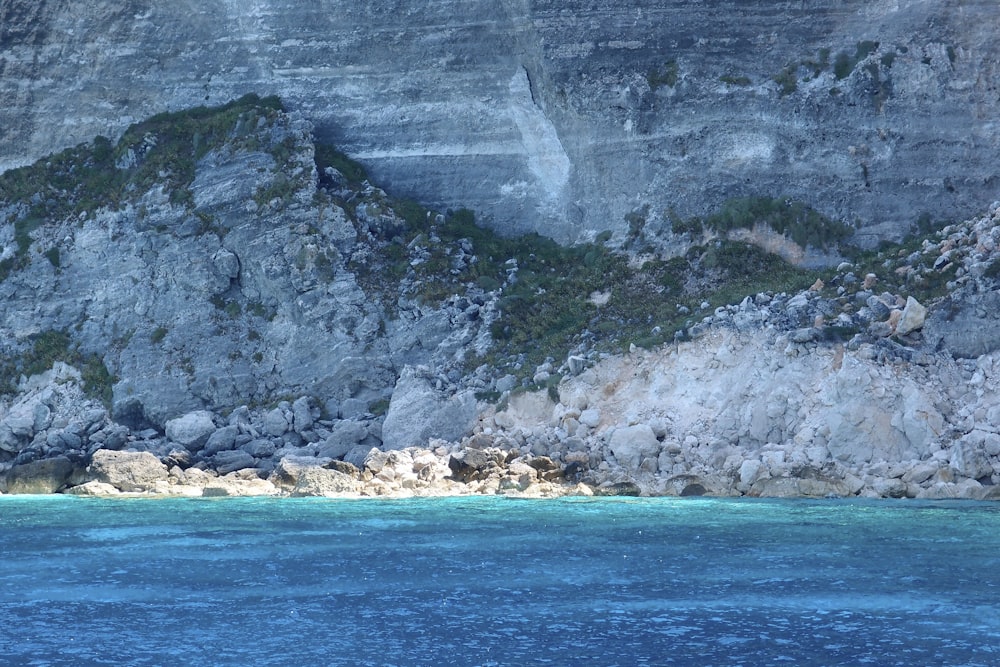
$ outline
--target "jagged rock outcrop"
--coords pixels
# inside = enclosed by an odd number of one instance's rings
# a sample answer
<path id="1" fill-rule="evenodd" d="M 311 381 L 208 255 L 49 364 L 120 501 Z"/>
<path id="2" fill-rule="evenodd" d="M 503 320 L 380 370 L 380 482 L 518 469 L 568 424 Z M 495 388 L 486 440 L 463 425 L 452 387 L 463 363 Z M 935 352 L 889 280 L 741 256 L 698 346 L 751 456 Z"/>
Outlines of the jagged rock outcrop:
<path id="1" fill-rule="evenodd" d="M 197 11 L 177 3 L 68 3 L 4 0 L 0 4 L 1 170 L 102 134 L 117 137 L 130 122 L 166 110 L 223 102 L 247 92 L 277 93 L 317 123 L 320 134 L 362 161 L 383 184 L 437 207 L 472 206 L 504 232 L 535 230 L 567 241 L 610 228 L 625 236 L 630 213 L 657 227 L 672 215 L 705 214 L 729 197 L 748 194 L 787 195 L 806 201 L 833 218 L 861 222 L 871 236 L 896 236 L 924 211 L 939 219 L 978 211 L 995 197 L 1000 142 L 982 115 L 995 104 L 998 54 L 994 0 L 903 2 L 776 3 L 759 0 L 707 4 L 698 0 L 428 2 L 408 9 L 389 2 L 254 3 L 214 0 L 199 3 Z"/>
<path id="2" fill-rule="evenodd" d="M 36 205 L 15 176 L 0 193 L 0 326 L 4 357 L 12 360 L 36 354 L 76 362 L 91 384 L 102 383 L 116 420 L 138 430 L 168 426 L 168 438 L 195 452 L 214 429 L 202 409 L 229 409 L 248 402 L 266 403 L 281 395 L 322 397 L 317 410 L 350 417 L 391 396 L 400 368 L 407 364 L 424 364 L 444 374 L 461 364 L 469 343 L 490 326 L 488 299 L 480 288 L 473 297 L 444 303 L 423 303 L 417 294 L 401 299 L 403 286 L 375 276 L 362 285 L 361 271 L 380 272 L 378 238 L 406 224 L 390 209 L 386 193 L 365 183 L 341 191 L 332 179 L 344 177 L 331 169 L 320 186 L 310 122 L 249 98 L 203 114 L 191 137 L 196 149 L 175 139 L 188 115 L 155 119 L 135 130 L 136 138 L 116 147 L 118 162 L 75 184 L 70 174 L 91 168 L 103 149 L 100 141 L 72 157 L 59 156 L 66 172 L 46 177 L 67 185 L 59 198 Z M 0 425 L 0 449 L 15 452 L 32 440 L 34 414 L 15 409 Z M 301 405 L 265 427 L 272 436 L 309 429 L 311 407 Z M 115 178 L 132 179 L 116 187 Z"/>

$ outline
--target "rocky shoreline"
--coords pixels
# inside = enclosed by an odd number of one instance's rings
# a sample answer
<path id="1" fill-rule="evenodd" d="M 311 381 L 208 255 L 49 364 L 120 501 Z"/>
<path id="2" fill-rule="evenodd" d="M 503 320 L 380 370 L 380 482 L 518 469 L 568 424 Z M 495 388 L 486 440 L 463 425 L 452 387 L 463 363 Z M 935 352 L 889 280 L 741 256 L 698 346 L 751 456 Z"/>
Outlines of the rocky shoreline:
<path id="1" fill-rule="evenodd" d="M 477 404 L 471 427 L 449 441 L 426 435 L 462 419 L 470 405 L 436 386 L 430 368 L 410 368 L 394 392 L 387 414 L 330 418 L 316 399 L 303 396 L 263 410 L 242 406 L 225 415 L 200 409 L 167 421 L 164 429 L 132 429 L 111 419 L 106 409 L 82 394 L 79 371 L 63 363 L 25 381 L 0 420 L 0 491 L 7 493 L 67 493 L 83 495 L 407 497 L 476 494 L 501 494 L 534 497 L 569 495 L 639 495 L 789 497 L 1000 498 L 1000 365 L 993 330 L 969 324 L 994 316 L 987 306 L 997 293 L 992 268 L 1000 236 L 1000 205 L 985 216 L 941 231 L 939 238 L 885 269 L 926 279 L 948 275 L 947 296 L 930 311 L 911 298 L 878 292 L 877 275 L 856 276 L 845 263 L 830 282 L 796 294 L 759 294 L 708 313 L 673 344 L 621 355 L 595 354 L 571 355 L 559 369 L 549 362 L 536 370 L 535 381 L 544 384 L 550 373 L 566 373 L 555 387 L 533 391 L 506 390 L 498 405 Z M 830 333 L 856 330 L 846 341 L 830 337 Z"/>

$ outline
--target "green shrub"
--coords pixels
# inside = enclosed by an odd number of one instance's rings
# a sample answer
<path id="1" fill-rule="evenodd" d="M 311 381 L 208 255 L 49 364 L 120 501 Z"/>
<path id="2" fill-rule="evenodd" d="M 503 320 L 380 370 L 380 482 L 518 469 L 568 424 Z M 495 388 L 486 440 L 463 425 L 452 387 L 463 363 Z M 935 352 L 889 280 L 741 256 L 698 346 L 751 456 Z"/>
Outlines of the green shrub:
<path id="1" fill-rule="evenodd" d="M 150 334 L 150 341 L 155 345 L 161 343 L 165 338 L 168 331 L 167 327 L 159 326 Z"/>
<path id="2" fill-rule="evenodd" d="M 654 91 L 663 86 L 667 86 L 673 88 L 677 83 L 679 76 L 679 67 L 676 60 L 670 60 L 661 67 L 651 69 L 647 75 L 647 81 L 650 87 Z"/>
<path id="3" fill-rule="evenodd" d="M 834 73 L 837 79 L 844 79 L 848 77 L 857 65 L 857 64 L 865 59 L 879 48 L 879 42 L 867 40 L 857 42 L 853 56 L 845 51 L 838 52 L 834 65 Z"/>
<path id="4" fill-rule="evenodd" d="M 318 171 L 322 175 L 327 167 L 332 167 L 341 173 L 350 183 L 359 184 L 368 179 L 367 173 L 362 165 L 331 145 L 317 142 L 315 146 L 315 160 Z"/>
<path id="5" fill-rule="evenodd" d="M 752 82 L 748 77 L 744 76 L 723 75 L 719 77 L 719 81 L 731 85 L 744 87 L 746 86 L 750 86 Z"/>
<path id="6" fill-rule="evenodd" d="M 795 92 L 797 89 L 797 65 L 788 65 L 780 72 L 771 78 L 779 85 L 779 95 L 785 96 Z"/>
<path id="7" fill-rule="evenodd" d="M 765 224 L 777 232 L 788 236 L 802 247 L 809 245 L 818 248 L 825 249 L 851 237 L 854 231 L 850 226 L 830 219 L 803 203 L 786 197 L 773 198 L 756 196 L 727 200 L 716 214 L 708 217 L 705 222 L 706 226 L 722 233 L 741 228 L 750 229 L 756 224 Z"/>

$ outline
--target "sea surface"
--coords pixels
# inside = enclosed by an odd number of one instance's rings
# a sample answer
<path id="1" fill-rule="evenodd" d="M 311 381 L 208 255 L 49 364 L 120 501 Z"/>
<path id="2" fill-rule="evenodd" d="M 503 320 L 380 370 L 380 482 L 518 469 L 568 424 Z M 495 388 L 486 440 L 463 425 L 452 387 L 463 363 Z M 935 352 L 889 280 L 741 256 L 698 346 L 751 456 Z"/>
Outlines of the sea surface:
<path id="1" fill-rule="evenodd" d="M 0 665 L 346 665 L 570 665 L 634 667 L 648 665 L 1000 665 L 1000 505 L 952 502 L 689 499 L 597 499 L 521 500 L 494 498 L 383 500 L 276 499 L 104 499 L 0 496 Z"/>

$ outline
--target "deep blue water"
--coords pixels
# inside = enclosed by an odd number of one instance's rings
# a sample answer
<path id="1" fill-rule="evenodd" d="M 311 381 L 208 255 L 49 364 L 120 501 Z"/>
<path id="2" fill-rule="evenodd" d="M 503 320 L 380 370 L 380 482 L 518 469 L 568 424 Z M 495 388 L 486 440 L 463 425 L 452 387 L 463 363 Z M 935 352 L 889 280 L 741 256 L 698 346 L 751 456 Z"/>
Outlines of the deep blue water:
<path id="1" fill-rule="evenodd" d="M 876 501 L 760 501 L 709 499 L 572 499 L 531 501 L 496 498 L 401 500 L 249 499 L 102 499 L 0 496 L 0 665 L 621 665 L 1000 665 L 1000 504 Z"/>

